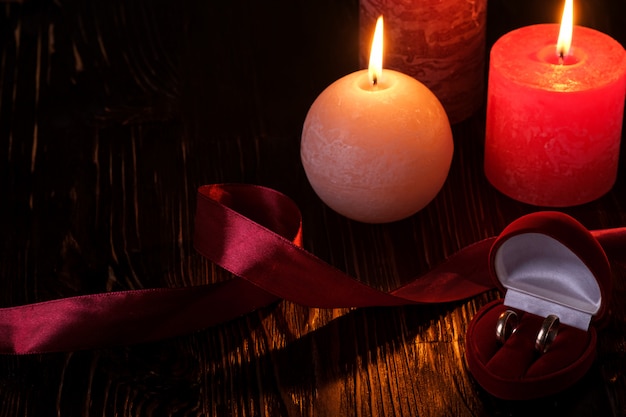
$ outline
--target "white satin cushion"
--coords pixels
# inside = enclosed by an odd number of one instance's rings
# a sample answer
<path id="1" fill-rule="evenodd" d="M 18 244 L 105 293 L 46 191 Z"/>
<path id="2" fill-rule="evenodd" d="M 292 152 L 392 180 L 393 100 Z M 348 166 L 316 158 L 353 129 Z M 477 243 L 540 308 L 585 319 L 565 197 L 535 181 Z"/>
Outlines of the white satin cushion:
<path id="1" fill-rule="evenodd" d="M 498 279 L 507 290 L 504 305 L 544 317 L 550 314 L 556 314 L 562 323 L 587 331 L 591 320 L 601 307 L 601 292 L 596 278 L 582 260 L 563 244 L 551 237 L 540 233 L 525 233 L 511 237 L 500 246 L 494 258 L 494 266 Z"/>

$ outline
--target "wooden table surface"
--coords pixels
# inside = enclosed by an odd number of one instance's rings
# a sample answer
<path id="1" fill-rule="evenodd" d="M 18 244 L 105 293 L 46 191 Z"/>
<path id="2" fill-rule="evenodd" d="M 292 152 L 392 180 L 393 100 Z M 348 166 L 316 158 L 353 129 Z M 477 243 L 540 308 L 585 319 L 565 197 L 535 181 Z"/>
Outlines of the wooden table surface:
<path id="1" fill-rule="evenodd" d="M 440 194 L 427 208 L 409 219 L 388 225 L 367 225 L 349 221 L 323 206 L 308 184 L 299 159 L 300 132 L 306 111 L 317 95 L 332 81 L 358 68 L 358 0 L 340 0 L 245 2 L 241 0 L 216 2 L 129 0 L 92 1 L 64 0 L 0 1 L 0 305 L 4 307 L 83 294 L 130 289 L 186 286 L 229 279 L 230 275 L 194 252 L 191 243 L 197 186 L 226 182 L 261 184 L 277 189 L 294 199 L 303 213 L 305 248 L 338 268 L 379 289 L 389 290 L 424 272 L 467 244 L 499 233 L 513 219 L 542 208 L 521 204 L 500 194 L 489 185 L 482 172 L 484 110 L 454 127 L 455 153 L 449 178 Z M 385 308 L 323 310 L 282 301 L 222 325 L 159 342 L 74 352 L 0 357 L 0 416 L 514 416 L 537 415 L 582 416 L 626 416 L 626 271 L 615 264 L 610 321 L 599 333 L 598 358 L 582 381 L 558 395 L 528 402 L 500 401 L 483 392 L 468 373 L 464 358 L 466 329 L 473 314 L 487 302 L 500 296 L 495 291 L 458 303 Z M 513 27 L 557 20 L 560 2 L 489 0 L 488 44 Z M 591 229 L 626 226 L 626 161 L 622 152 L 619 178 L 611 193 L 594 202 L 565 210 Z M 626 4 L 623 0 L 579 1 L 583 22 L 626 42 Z"/>

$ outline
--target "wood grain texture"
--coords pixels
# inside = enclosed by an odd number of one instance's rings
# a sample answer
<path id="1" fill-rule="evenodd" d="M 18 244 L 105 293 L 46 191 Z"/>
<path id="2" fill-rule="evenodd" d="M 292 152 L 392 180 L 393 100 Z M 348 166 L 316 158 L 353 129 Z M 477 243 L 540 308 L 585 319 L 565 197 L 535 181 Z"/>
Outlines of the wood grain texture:
<path id="1" fill-rule="evenodd" d="M 229 279 L 229 274 L 199 257 L 191 248 L 196 187 L 215 182 L 248 182 L 276 188 L 294 199 L 303 212 L 305 247 L 329 263 L 380 289 L 392 289 L 433 266 L 467 244 L 495 234 L 518 216 L 540 209 L 508 200 L 487 184 L 482 171 L 483 112 L 454 127 L 455 154 L 448 182 L 433 203 L 412 218 L 389 225 L 364 225 L 342 218 L 324 206 L 309 187 L 299 161 L 299 134 L 308 106 L 327 84 L 358 67 L 358 0 L 323 0 L 312 2 L 221 2 L 28 0 L 0 3 L 0 305 L 7 306 L 102 291 L 188 285 Z M 59 354 L 0 357 L 0 416 L 524 416 L 529 415 L 626 416 L 626 271 L 615 264 L 611 319 L 600 332 L 597 362 L 586 377 L 567 391 L 549 398 L 521 403 L 500 401 L 484 393 L 467 372 L 464 357 L 466 327 L 477 309 L 499 295 L 492 292 L 461 303 L 393 308 L 320 310 L 281 302 L 219 326 L 162 342 Z M 595 202 L 566 210 L 590 228 L 626 226 L 626 177 L 623 151 L 620 175 L 613 192 Z M 489 2 L 488 37 L 490 43 L 502 32 L 540 16 L 534 1 L 522 15 L 511 2 L 494 0 Z M 582 6 L 597 11 L 588 21 L 623 42 L 623 3 L 605 1 Z"/>

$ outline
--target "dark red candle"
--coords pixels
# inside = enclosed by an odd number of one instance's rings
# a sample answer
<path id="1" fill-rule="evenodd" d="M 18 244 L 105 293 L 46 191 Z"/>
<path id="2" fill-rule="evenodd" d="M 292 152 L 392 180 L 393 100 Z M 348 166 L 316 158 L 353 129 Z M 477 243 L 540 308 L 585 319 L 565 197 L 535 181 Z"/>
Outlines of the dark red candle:
<path id="1" fill-rule="evenodd" d="M 491 50 L 489 75 L 485 151 L 485 172 L 489 181 L 501 192 L 517 200 L 536 205 L 558 207 L 577 205 L 594 200 L 609 191 L 616 180 L 626 86 L 626 53 L 619 43 L 607 35 L 585 27 L 574 26 L 570 52 L 559 56 L 556 45 L 559 34 L 559 24 L 542 24 L 517 29 L 505 35 L 496 42 Z"/>
<path id="2" fill-rule="evenodd" d="M 371 28 L 379 15 L 384 15 L 389 28 L 385 48 L 386 67 L 402 72 L 415 78 L 427 86 L 442 103 L 452 124 L 465 120 L 481 107 L 484 102 L 485 40 L 486 29 L 487 0 L 403 0 L 360 0 L 360 21 L 361 67 L 367 66 L 371 37 Z"/>

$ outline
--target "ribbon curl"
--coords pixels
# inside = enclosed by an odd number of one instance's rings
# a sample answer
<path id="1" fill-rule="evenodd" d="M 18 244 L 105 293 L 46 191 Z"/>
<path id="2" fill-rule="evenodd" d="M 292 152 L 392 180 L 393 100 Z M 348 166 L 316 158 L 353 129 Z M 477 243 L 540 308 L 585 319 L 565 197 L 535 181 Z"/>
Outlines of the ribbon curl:
<path id="1" fill-rule="evenodd" d="M 302 228 L 300 212 L 291 199 L 272 189 L 246 184 L 218 184 L 199 187 L 195 223 L 194 246 L 200 254 L 235 275 L 233 279 L 221 283 L 180 288 L 164 288 L 112 292 L 73 297 L 0 309 L 0 354 L 27 354 L 69 351 L 148 342 L 185 334 L 227 321 L 282 299 L 311 307 L 332 308 L 403 305 L 421 303 L 442 303 L 466 299 L 493 288 L 488 269 L 489 251 L 495 237 L 485 239 L 461 249 L 432 270 L 391 292 L 380 291 L 364 284 L 323 261 L 301 247 Z M 608 254 L 621 258 L 626 237 L 626 227 L 592 232 Z"/>

